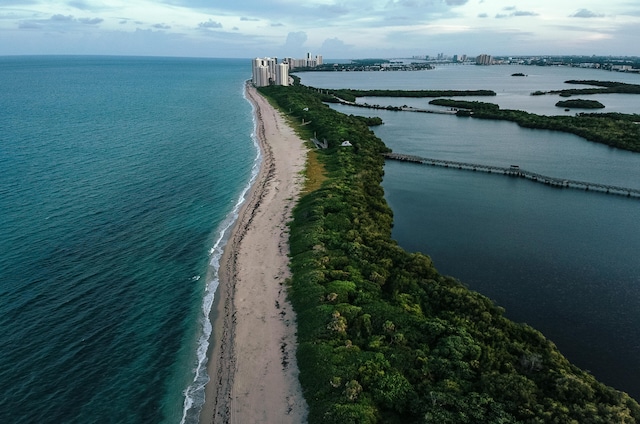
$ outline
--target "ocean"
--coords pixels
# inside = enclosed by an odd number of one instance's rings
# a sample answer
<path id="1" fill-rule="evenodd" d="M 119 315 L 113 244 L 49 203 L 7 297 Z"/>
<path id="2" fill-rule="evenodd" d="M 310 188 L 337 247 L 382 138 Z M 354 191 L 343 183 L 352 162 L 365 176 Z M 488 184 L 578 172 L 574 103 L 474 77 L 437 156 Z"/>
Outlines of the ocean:
<path id="1" fill-rule="evenodd" d="M 205 356 L 211 326 L 207 319 L 217 282 L 215 270 L 230 227 L 259 162 L 251 106 L 243 96 L 243 82 L 251 76 L 249 60 L 113 57 L 0 57 L 0 203 L 0 393 L 0 423 L 160 423 L 197 422 L 206 381 Z"/>
<path id="2" fill-rule="evenodd" d="M 640 249 L 640 199 L 600 192 L 558 188 L 502 175 L 387 161 L 383 185 L 386 199 L 394 213 L 393 237 L 408 251 L 419 251 L 431 256 L 438 271 L 459 278 L 466 286 L 485 295 L 506 309 L 506 316 L 518 322 L 526 322 L 551 339 L 571 362 L 589 371 L 601 381 L 640 399 L 640 261 L 637 256 Z M 439 159 L 505 167 L 515 164 L 526 170 L 556 177 L 640 189 L 640 155 L 585 140 L 572 134 L 522 128 L 510 122 L 458 118 L 450 115 L 397 112 L 331 105 L 342 112 L 381 117 L 385 124 L 372 129 L 395 152 Z M 545 115 L 562 115 L 579 113 L 554 106 L 559 96 L 530 96 L 533 91 L 581 87 L 563 83 L 570 79 L 612 81 L 640 84 L 640 75 L 566 67 L 448 65 L 421 72 L 315 72 L 300 74 L 303 84 L 324 88 L 397 89 L 492 89 L 498 94 L 494 97 L 472 97 L 467 100 L 489 101 L 507 109 L 518 109 Z M 606 112 L 640 113 L 640 96 L 609 94 L 583 97 L 602 101 Z M 433 108 L 426 99 L 368 97 L 358 100 L 372 104 Z M 527 77 L 511 77 L 520 72 Z"/>

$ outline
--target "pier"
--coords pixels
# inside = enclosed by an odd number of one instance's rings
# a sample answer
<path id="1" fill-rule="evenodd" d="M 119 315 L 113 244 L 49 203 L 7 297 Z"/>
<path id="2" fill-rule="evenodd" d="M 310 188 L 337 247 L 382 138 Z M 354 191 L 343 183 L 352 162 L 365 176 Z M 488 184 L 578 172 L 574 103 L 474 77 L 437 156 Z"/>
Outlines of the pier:
<path id="1" fill-rule="evenodd" d="M 633 196 L 640 197 L 640 189 L 630 188 L 610 185 L 580 181 L 553 177 L 525 170 L 516 165 L 505 167 L 445 160 L 428 158 L 397 153 L 386 153 L 382 155 L 387 159 L 450 168 L 501 174 L 509 176 L 524 178 L 547 185 L 564 188 L 570 188 L 586 190 L 586 191 L 593 190 L 611 194 L 617 194 L 629 197 Z"/>

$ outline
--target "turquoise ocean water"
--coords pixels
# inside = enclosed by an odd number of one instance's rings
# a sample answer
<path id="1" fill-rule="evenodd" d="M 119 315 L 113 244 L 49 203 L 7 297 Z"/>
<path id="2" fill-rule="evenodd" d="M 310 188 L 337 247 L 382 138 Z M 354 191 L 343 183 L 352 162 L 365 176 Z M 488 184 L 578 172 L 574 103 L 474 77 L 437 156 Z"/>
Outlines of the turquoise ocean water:
<path id="1" fill-rule="evenodd" d="M 211 325 L 206 321 L 216 283 L 214 269 L 229 226 L 258 163 L 251 106 L 243 97 L 243 81 L 251 75 L 246 60 L 91 57 L 1 57 L 0 66 L 0 314 L 0 423 L 87 423 L 196 422 L 206 376 L 203 364 Z"/>

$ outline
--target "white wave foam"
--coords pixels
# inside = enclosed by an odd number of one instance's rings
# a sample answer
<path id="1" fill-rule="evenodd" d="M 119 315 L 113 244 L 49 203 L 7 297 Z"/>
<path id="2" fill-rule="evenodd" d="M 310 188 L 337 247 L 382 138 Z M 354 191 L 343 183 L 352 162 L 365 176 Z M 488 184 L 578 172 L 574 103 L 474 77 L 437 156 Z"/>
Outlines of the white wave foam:
<path id="1" fill-rule="evenodd" d="M 218 273 L 223 250 L 230 236 L 231 230 L 237 219 L 241 208 L 249 192 L 257 177 L 261 166 L 262 156 L 257 138 L 257 123 L 254 105 L 250 101 L 252 109 L 253 131 L 251 136 L 257 153 L 252 167 L 250 179 L 241 192 L 233 209 L 227 216 L 218 228 L 218 237 L 213 246 L 209 251 L 210 260 L 209 264 L 213 272 L 206 277 L 212 279 L 207 282 L 201 310 L 202 313 L 199 320 L 201 324 L 201 333 L 198 339 L 197 350 L 197 363 L 194 370 L 194 378 L 192 383 L 185 389 L 184 394 L 183 414 L 180 424 L 198 423 L 200 413 L 205 401 L 205 387 L 209 380 L 207 369 L 209 341 L 212 330 L 212 324 L 210 320 L 210 314 L 213 304 L 215 292 L 219 284 Z M 247 99 L 243 83 L 243 97 Z"/>

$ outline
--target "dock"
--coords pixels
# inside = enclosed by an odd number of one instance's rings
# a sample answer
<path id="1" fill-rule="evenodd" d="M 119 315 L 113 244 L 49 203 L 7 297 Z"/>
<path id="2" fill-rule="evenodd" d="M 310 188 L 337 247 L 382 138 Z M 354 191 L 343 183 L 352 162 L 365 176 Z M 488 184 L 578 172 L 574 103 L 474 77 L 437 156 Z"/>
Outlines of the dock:
<path id="1" fill-rule="evenodd" d="M 508 176 L 524 178 L 547 185 L 563 188 L 569 188 L 585 190 L 587 191 L 592 190 L 612 194 L 624 195 L 628 197 L 640 197 L 640 189 L 630 188 L 605 184 L 596 183 L 553 177 L 525 170 L 516 165 L 512 165 L 507 167 L 452 161 L 439 159 L 427 158 L 417 156 L 398 153 L 385 153 L 383 155 L 386 159 L 407 162 L 458 169 L 502 174 Z"/>

